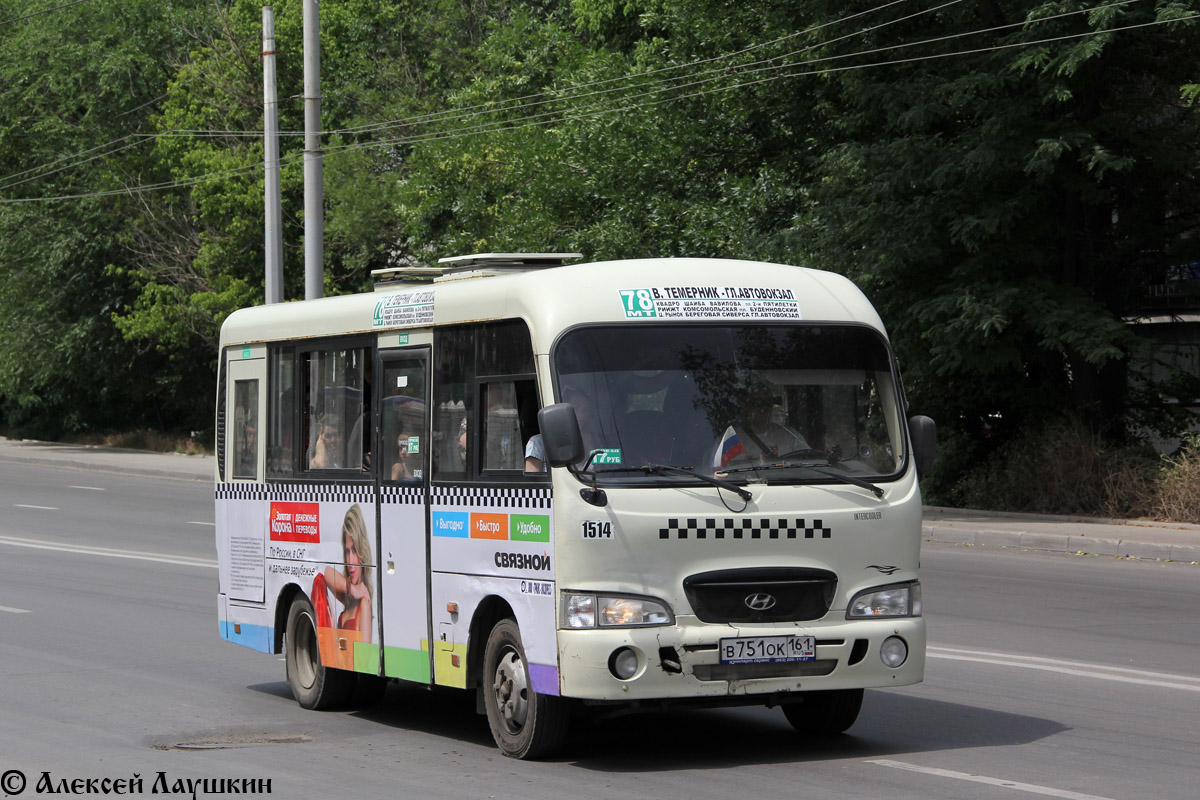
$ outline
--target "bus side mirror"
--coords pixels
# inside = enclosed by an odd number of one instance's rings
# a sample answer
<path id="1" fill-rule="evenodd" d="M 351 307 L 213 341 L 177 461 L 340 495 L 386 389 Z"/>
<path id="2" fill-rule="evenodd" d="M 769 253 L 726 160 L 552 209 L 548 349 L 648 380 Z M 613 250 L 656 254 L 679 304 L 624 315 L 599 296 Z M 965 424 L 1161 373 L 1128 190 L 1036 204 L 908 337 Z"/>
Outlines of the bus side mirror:
<path id="1" fill-rule="evenodd" d="M 936 424 L 931 418 L 921 415 L 910 417 L 909 424 L 910 437 L 918 476 L 923 478 L 932 468 L 936 453 Z"/>
<path id="2" fill-rule="evenodd" d="M 580 462 L 584 456 L 583 442 L 574 406 L 568 403 L 559 403 L 542 408 L 538 413 L 538 422 L 546 454 L 546 461 L 549 467 L 562 467 Z"/>

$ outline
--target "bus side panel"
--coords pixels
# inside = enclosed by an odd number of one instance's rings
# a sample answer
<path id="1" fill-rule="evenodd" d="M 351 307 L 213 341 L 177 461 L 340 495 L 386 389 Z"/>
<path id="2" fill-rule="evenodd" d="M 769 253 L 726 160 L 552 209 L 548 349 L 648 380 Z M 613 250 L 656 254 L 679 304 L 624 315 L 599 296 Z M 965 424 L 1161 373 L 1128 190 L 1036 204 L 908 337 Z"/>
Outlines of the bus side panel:
<path id="1" fill-rule="evenodd" d="M 493 595 L 509 605 L 519 626 L 535 692 L 558 695 L 558 679 L 553 554 L 553 514 L 549 487 L 457 489 L 434 487 L 430 511 L 433 624 L 435 640 L 435 683 L 466 687 L 467 647 L 486 647 L 486 631 L 481 641 L 469 642 L 470 625 L 481 602 Z"/>
<path id="2" fill-rule="evenodd" d="M 504 578 L 434 572 L 432 577 L 435 633 L 435 679 L 437 684 L 459 688 L 467 687 L 467 657 L 469 649 L 486 647 L 489 631 L 482 630 L 478 641 L 469 640 L 470 623 L 480 605 L 490 597 L 500 598 L 510 606 L 519 628 L 534 692 L 547 695 L 559 695 L 554 584 L 549 578 L 531 579 Z M 448 613 L 447 606 L 453 602 L 460 611 L 456 614 Z"/>
<path id="3" fill-rule="evenodd" d="M 216 493 L 217 546 L 220 596 L 219 613 L 220 634 L 223 639 L 263 652 L 273 652 L 274 635 L 272 609 L 266 605 L 265 554 L 266 527 L 265 500 L 261 485 L 240 483 L 217 485 Z"/>
<path id="4" fill-rule="evenodd" d="M 383 637 L 383 669 L 386 676 L 427 684 L 431 682 L 430 649 L 428 624 L 427 581 L 426 517 L 423 491 L 420 487 L 384 487 L 381 499 L 381 517 L 380 586 L 383 609 L 382 621 Z"/>

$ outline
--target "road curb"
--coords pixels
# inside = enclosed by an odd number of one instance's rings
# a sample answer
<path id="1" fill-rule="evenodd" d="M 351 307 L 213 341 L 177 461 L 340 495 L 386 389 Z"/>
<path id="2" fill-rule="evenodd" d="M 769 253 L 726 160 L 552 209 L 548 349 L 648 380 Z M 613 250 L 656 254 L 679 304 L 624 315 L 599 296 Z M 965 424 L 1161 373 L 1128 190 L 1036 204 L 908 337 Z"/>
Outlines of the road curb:
<path id="1" fill-rule="evenodd" d="M 10 447 L 0 451 L 0 463 L 9 463 L 58 467 L 83 471 L 111 473 L 130 476 L 163 478 L 212 483 L 211 457 L 137 451 L 116 451 L 106 448 L 87 449 L 89 457 L 75 457 L 60 451 L 34 454 L 14 453 Z M 197 459 L 187 464 L 179 463 L 176 459 Z"/>
<path id="2" fill-rule="evenodd" d="M 1166 561 L 1200 562 L 1200 544 L 1177 544 L 1118 538 L 1063 534 L 1052 534 L 994 529 L 982 529 L 966 530 L 962 528 L 925 522 L 923 526 L 923 536 L 927 541 L 975 546 L 979 545 L 1008 547 L 1055 552 L 1087 554 Z"/>

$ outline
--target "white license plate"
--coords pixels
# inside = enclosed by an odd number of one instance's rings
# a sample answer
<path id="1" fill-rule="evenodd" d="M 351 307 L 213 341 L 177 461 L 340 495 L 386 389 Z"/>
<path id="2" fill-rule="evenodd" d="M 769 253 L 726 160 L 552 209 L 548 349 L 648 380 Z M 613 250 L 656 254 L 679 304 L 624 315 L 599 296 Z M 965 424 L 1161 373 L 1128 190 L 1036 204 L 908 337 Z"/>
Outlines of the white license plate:
<path id="1" fill-rule="evenodd" d="M 724 664 L 747 663 L 764 663 L 810 661 L 815 660 L 815 641 L 813 636 L 788 636 L 724 638 L 720 640 L 719 646 L 720 662 Z"/>

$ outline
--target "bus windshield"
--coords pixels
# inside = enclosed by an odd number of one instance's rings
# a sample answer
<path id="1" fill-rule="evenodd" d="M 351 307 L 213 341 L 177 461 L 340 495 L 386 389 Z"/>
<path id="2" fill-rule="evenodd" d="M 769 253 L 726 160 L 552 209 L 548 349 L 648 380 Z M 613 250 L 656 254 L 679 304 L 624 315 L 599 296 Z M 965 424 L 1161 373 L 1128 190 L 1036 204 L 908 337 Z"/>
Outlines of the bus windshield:
<path id="1" fill-rule="evenodd" d="M 895 479 L 903 469 L 905 455 L 899 394 L 886 341 L 876 331 L 861 325 L 818 323 L 716 325 L 635 325 L 583 327 L 567 332 L 555 347 L 553 358 L 560 399 L 575 406 L 592 471 L 607 483 L 687 482 L 689 472 L 739 482 L 789 483 Z"/>

